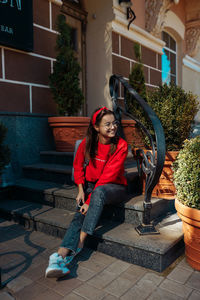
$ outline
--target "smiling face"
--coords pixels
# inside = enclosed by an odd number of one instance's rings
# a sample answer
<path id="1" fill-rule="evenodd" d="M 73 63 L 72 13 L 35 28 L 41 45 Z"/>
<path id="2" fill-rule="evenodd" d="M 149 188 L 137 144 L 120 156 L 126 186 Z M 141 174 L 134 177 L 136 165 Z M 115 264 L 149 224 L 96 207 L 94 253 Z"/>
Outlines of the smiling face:
<path id="1" fill-rule="evenodd" d="M 99 125 L 97 127 L 95 124 L 95 129 L 98 131 L 99 135 L 99 136 L 100 142 L 102 138 L 106 139 L 110 139 L 114 137 L 116 135 L 117 129 L 117 124 L 115 120 L 115 118 L 113 114 L 108 114 L 104 116 L 103 116 L 101 120 Z"/>

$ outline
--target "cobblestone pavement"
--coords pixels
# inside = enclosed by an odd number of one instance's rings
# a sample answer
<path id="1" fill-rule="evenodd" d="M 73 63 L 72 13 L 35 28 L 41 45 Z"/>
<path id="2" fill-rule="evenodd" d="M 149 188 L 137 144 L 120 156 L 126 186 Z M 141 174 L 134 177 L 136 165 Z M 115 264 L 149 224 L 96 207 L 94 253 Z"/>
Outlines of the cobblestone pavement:
<path id="1" fill-rule="evenodd" d="M 51 253 L 55 252 L 61 241 L 60 239 L 49 236 L 39 232 L 24 230 L 24 228 L 12 222 L 0 219 L 0 266 L 2 270 L 2 282 L 8 284 L 0 290 L 0 300 L 10 300 L 14 299 L 25 300 L 57 300 L 61 299 L 66 300 L 81 300 L 85 299 L 94 300 L 113 300 L 117 299 L 128 300 L 141 300 L 145 299 L 152 300 L 164 299 L 169 300 L 183 299 L 196 300 L 200 300 L 200 273 L 192 269 L 186 262 L 184 255 L 180 258 L 161 274 L 138 266 L 130 264 L 104 254 L 87 249 L 84 249 L 71 267 L 71 274 L 60 280 L 44 278 L 44 272 L 47 266 L 48 258 Z"/>

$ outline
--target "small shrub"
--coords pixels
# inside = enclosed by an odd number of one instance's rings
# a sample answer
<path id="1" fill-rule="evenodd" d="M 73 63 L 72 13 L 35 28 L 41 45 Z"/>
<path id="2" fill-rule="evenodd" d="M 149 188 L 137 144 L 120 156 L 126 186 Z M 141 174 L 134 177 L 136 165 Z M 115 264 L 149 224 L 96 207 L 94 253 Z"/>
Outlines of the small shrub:
<path id="1" fill-rule="evenodd" d="M 185 140 L 183 148 L 180 151 L 178 155 L 176 160 L 173 165 L 174 177 L 174 181 L 177 192 L 177 199 L 183 204 L 192 208 L 200 209 L 200 135 L 190 140 Z"/>
<path id="2" fill-rule="evenodd" d="M 129 76 L 129 83 L 138 94 L 146 101 L 147 96 L 145 82 L 144 69 L 143 65 L 141 61 L 141 49 L 140 45 L 136 43 L 134 46 L 134 51 L 137 62 L 134 64 L 131 72 Z M 129 94 L 127 96 L 127 103 L 128 111 L 135 116 L 141 121 L 144 123 L 145 119 L 143 110 L 136 100 Z"/>
<path id="3" fill-rule="evenodd" d="M 79 76 L 81 69 L 77 59 L 74 52 L 71 41 L 71 28 L 66 22 L 64 15 L 59 15 L 57 19 L 57 29 L 60 34 L 58 35 L 56 49 L 58 54 L 56 58 L 54 65 L 53 73 L 49 77 L 49 82 L 50 88 L 52 92 L 55 103 L 56 102 L 59 115 L 74 115 L 78 113 L 82 106 L 84 98 L 82 92 L 80 88 L 80 81 Z"/>
<path id="4" fill-rule="evenodd" d="M 1 175 L 2 171 L 7 164 L 9 163 L 10 159 L 10 152 L 8 146 L 4 145 L 3 143 L 5 139 L 7 131 L 7 129 L 1 122 L 0 125 L 0 173 Z"/>
<path id="5" fill-rule="evenodd" d="M 160 120 L 164 130 L 166 143 L 166 151 L 179 150 L 182 146 L 184 140 L 188 138 L 190 133 L 194 118 L 198 110 L 198 105 L 197 96 L 193 95 L 191 92 L 187 92 L 180 87 L 172 83 L 169 87 L 167 84 L 165 84 L 154 91 L 148 94 L 148 103 L 154 111 Z M 152 127 L 150 126 L 148 127 L 153 135 Z"/>

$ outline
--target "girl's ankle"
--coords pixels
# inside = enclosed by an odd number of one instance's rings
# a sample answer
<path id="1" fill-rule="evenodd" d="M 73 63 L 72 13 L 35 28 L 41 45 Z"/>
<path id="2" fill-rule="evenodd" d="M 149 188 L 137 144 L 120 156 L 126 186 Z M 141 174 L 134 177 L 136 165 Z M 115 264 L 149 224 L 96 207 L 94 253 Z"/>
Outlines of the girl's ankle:
<path id="1" fill-rule="evenodd" d="M 58 253 L 61 257 L 62 255 L 63 260 L 69 253 L 69 249 L 62 247 L 61 246 L 58 250 Z"/>
<path id="2" fill-rule="evenodd" d="M 84 244 L 84 243 L 79 242 L 78 247 L 79 248 L 83 248 Z"/>

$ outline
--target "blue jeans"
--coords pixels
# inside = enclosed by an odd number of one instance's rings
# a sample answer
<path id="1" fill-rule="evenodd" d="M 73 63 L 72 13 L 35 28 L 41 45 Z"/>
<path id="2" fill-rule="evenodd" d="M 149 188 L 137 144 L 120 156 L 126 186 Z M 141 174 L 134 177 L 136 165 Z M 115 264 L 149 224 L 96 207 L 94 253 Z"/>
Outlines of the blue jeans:
<path id="1" fill-rule="evenodd" d="M 95 184 L 89 182 L 85 191 L 86 195 L 92 192 L 90 204 L 87 212 L 86 216 L 82 215 L 80 212 L 76 212 L 72 221 L 65 235 L 60 247 L 63 247 L 69 249 L 74 253 L 78 246 L 80 235 L 80 230 L 88 234 L 92 235 L 101 215 L 103 208 L 105 204 L 116 204 L 121 202 L 125 200 L 126 194 L 126 188 L 124 185 L 112 184 L 106 184 L 98 187 L 93 191 Z"/>

